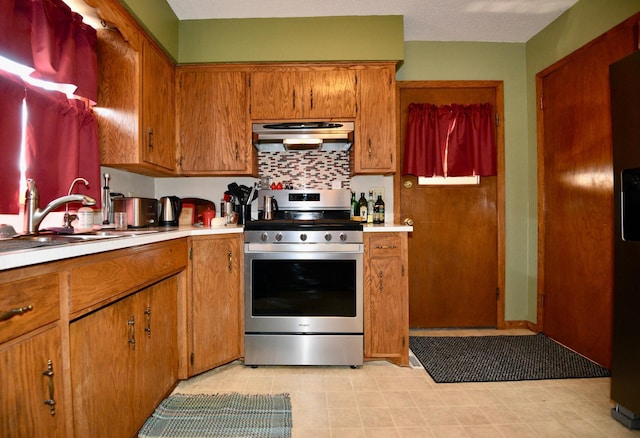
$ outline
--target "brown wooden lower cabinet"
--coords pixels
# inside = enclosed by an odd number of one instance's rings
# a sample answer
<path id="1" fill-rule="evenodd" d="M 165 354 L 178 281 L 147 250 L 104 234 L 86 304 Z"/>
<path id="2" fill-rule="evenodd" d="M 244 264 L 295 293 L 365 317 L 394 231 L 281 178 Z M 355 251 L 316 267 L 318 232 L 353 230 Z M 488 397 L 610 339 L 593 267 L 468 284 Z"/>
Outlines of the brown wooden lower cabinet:
<path id="1" fill-rule="evenodd" d="M 189 376 L 195 375 L 239 358 L 243 355 L 243 327 L 242 323 L 243 283 L 243 234 L 228 234 L 223 235 L 194 237 L 190 238 L 190 251 L 192 255 L 190 263 L 191 284 L 188 308 L 190 324 L 189 335 Z"/>
<path id="2" fill-rule="evenodd" d="M 70 330 L 71 381 L 73 392 L 74 433 L 78 437 L 125 437 L 133 435 L 177 382 L 177 315 L 175 310 L 177 301 L 177 279 L 173 276 L 71 323 Z"/>
<path id="3" fill-rule="evenodd" d="M 0 436 L 16 438 L 47 437 L 65 437 L 65 407 L 63 391 L 63 369 L 61 357 L 61 336 L 59 327 L 55 327 L 8 346 L 0 346 Z"/>
<path id="4" fill-rule="evenodd" d="M 364 350 L 366 359 L 385 359 L 395 364 L 405 366 L 409 365 L 408 356 L 409 341 L 408 322 L 408 283 L 407 260 L 407 233 L 376 233 L 364 233 L 365 250 L 364 261 L 364 305 L 365 309 L 364 318 Z"/>

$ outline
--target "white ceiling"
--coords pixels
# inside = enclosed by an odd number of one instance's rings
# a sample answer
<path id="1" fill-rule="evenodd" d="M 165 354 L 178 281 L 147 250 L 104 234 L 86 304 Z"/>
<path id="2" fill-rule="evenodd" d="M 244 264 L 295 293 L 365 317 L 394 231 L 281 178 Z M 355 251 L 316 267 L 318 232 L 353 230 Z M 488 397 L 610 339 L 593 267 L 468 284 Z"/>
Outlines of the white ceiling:
<path id="1" fill-rule="evenodd" d="M 256 18 L 289 17 L 393 15 L 404 15 L 404 36 L 406 41 L 473 41 L 496 42 L 526 42 L 565 11 L 575 4 L 579 0 L 167 0 L 179 20 L 225 18 Z"/>

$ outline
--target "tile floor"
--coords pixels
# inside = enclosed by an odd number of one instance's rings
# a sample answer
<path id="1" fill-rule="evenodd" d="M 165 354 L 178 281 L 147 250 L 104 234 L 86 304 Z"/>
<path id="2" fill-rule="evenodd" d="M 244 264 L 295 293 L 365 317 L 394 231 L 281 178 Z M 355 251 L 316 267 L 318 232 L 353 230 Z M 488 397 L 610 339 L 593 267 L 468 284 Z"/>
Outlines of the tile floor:
<path id="1" fill-rule="evenodd" d="M 426 437 L 620 437 L 640 437 L 640 431 L 631 431 L 610 417 L 609 378 L 484 383 L 436 384 L 423 369 L 400 367 L 382 361 L 366 362 L 361 368 L 337 367 L 260 367 L 253 369 L 238 361 L 181 382 L 174 392 L 197 393 L 237 392 L 246 393 L 289 393 L 292 401 L 293 438 Z M 488 330 L 441 331 L 412 331 L 412 335 L 454 335 L 532 334 L 523 330 L 498 331 Z"/>

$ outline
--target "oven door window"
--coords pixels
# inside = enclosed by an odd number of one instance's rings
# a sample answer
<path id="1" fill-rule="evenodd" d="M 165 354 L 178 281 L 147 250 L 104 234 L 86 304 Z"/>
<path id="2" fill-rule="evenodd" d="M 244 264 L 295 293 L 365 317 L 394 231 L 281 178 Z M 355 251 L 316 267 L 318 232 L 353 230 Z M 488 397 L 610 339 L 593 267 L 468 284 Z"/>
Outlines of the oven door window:
<path id="1" fill-rule="evenodd" d="M 252 260 L 252 316 L 311 316 L 356 317 L 356 288 L 357 268 L 355 260 Z"/>

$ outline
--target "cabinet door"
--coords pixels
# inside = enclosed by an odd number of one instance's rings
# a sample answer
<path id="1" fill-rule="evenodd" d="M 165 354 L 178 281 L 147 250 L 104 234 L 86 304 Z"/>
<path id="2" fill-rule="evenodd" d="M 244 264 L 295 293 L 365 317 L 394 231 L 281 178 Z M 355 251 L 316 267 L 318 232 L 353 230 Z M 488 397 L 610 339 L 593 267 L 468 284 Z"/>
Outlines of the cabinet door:
<path id="1" fill-rule="evenodd" d="M 356 120 L 355 141 L 352 151 L 354 155 L 352 160 L 353 172 L 357 174 L 383 174 L 395 172 L 396 117 L 395 113 L 395 72 L 392 66 L 384 68 L 368 68 L 363 70 L 358 74 L 359 80 L 359 112 Z"/>
<path id="2" fill-rule="evenodd" d="M 247 85 L 247 73 L 238 71 L 220 71 L 200 68 L 195 70 L 181 70 L 178 74 L 179 94 L 178 105 L 180 152 L 180 170 L 182 174 L 192 175 L 213 174 L 253 174 L 255 157 L 249 132 L 248 110 L 246 93 Z"/>
<path id="3" fill-rule="evenodd" d="M 303 77 L 301 72 L 278 69 L 266 71 L 256 71 L 251 73 L 251 106 L 250 111 L 252 120 L 278 120 L 297 119 L 303 117 L 303 102 L 304 94 L 302 85 Z"/>
<path id="4" fill-rule="evenodd" d="M 151 42 L 145 41 L 143 55 L 142 86 L 142 109 L 141 152 L 143 161 L 166 169 L 175 172 L 176 151 L 175 144 L 175 109 L 174 96 L 175 70 L 173 65 Z"/>
<path id="5" fill-rule="evenodd" d="M 75 435 L 79 437 L 128 437 L 135 431 L 134 410 L 131 403 L 131 394 L 135 391 L 134 382 L 135 355 L 139 337 L 130 321 L 139 325 L 141 321 L 135 314 L 134 297 L 129 297 L 71 323 L 70 328 L 70 342 L 71 374 L 73 393 L 74 427 Z"/>
<path id="6" fill-rule="evenodd" d="M 406 234 L 394 233 L 376 233 L 365 237 L 366 256 L 365 289 L 365 357 L 371 357 L 386 358 L 392 362 L 405 366 L 408 362 L 408 277 L 406 271 Z"/>
<path id="7" fill-rule="evenodd" d="M 190 308 L 192 323 L 191 328 L 190 375 L 197 374 L 241 357 L 243 328 L 241 324 L 242 300 L 242 235 L 192 238 L 192 286 Z"/>
<path id="8" fill-rule="evenodd" d="M 322 70 L 306 72 L 304 80 L 305 106 L 304 118 L 312 119 L 351 118 L 356 117 L 356 74 L 354 70 L 340 69 L 338 70 Z"/>
<path id="9" fill-rule="evenodd" d="M 137 427 L 141 427 L 146 419 L 173 388 L 178 379 L 177 310 L 177 279 L 175 276 L 149 287 L 137 294 L 136 311 L 136 346 L 137 352 L 136 371 L 136 388 L 133 399 L 138 407 L 136 418 Z"/>
<path id="10" fill-rule="evenodd" d="M 0 347 L 0 386 L 2 392 L 0 396 L 0 436 L 20 438 L 43 437 L 66 437 L 65 431 L 63 391 L 60 329 L 56 327 L 8 347 Z M 55 400 L 55 405 L 47 404 L 46 400 Z"/>

